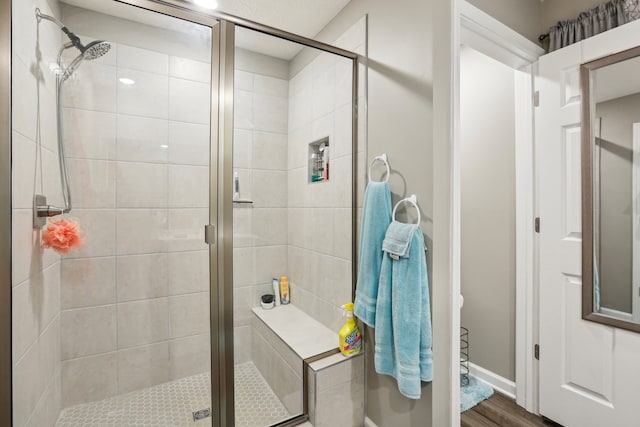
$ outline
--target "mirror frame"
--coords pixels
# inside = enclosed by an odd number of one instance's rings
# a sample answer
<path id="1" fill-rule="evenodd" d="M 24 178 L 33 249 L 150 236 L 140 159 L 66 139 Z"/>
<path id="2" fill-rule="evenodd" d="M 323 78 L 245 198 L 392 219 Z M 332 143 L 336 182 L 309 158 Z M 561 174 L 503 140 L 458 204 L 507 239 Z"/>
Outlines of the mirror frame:
<path id="1" fill-rule="evenodd" d="M 636 332 L 640 332 L 640 324 L 605 315 L 594 310 L 594 276 L 593 272 L 594 264 L 594 226 L 593 221 L 594 217 L 593 200 L 593 141 L 595 137 L 594 132 L 592 102 L 592 86 L 591 72 L 600 68 L 640 56 L 640 46 L 620 52 L 580 65 L 580 81 L 582 98 L 581 127 L 581 132 L 582 208 L 582 319 Z"/>

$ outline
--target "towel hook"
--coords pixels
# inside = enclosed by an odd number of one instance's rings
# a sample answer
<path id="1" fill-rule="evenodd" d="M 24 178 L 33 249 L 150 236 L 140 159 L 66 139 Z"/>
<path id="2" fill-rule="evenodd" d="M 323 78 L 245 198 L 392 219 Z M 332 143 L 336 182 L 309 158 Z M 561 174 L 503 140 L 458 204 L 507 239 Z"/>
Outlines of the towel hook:
<path id="1" fill-rule="evenodd" d="M 390 167 L 388 162 L 388 158 L 386 153 L 383 153 L 382 155 L 374 157 L 370 163 L 369 166 L 369 182 L 372 182 L 371 177 L 371 169 L 373 165 L 376 161 L 380 161 L 383 162 L 386 168 L 386 174 L 385 178 L 382 182 L 387 183 L 389 179 L 390 173 Z"/>
<path id="2" fill-rule="evenodd" d="M 392 217 L 395 222 L 395 220 L 396 212 L 399 205 L 403 203 L 409 203 L 413 205 L 417 211 L 418 216 L 416 225 L 420 225 L 421 221 L 421 215 L 420 210 L 417 204 L 417 198 L 415 194 L 412 194 L 411 196 L 403 199 L 396 203 L 396 204 L 393 209 L 392 213 Z"/>

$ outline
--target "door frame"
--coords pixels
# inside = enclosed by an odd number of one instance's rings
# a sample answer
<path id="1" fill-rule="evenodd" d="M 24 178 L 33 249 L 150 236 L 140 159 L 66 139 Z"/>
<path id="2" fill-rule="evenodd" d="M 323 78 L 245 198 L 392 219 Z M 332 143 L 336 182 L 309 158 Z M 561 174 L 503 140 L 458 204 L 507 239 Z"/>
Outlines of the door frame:
<path id="1" fill-rule="evenodd" d="M 461 38 L 460 42 L 516 70 L 515 83 L 515 132 L 516 242 L 516 374 L 515 388 L 511 382 L 484 370 L 477 371 L 478 375 L 499 390 L 515 396 L 516 402 L 529 411 L 536 413 L 538 408 L 537 365 L 534 355 L 534 346 L 537 342 L 538 331 L 537 298 L 537 236 L 534 230 L 534 219 L 536 215 L 534 161 L 534 94 L 533 77 L 536 70 L 535 63 L 545 50 L 476 7 L 462 0 L 459 17 Z M 455 60 L 458 70 L 460 65 L 459 51 Z M 456 106 L 455 116 L 459 118 L 459 101 Z M 459 162 L 460 151 L 453 154 L 459 158 L 453 162 Z M 459 235 L 460 224 L 456 222 L 456 226 Z M 459 92 L 459 78 L 456 84 Z M 455 358 L 452 363 L 458 364 Z"/>
<path id="2" fill-rule="evenodd" d="M 233 166 L 232 162 L 233 138 L 233 109 L 235 26 L 242 27 L 344 57 L 352 61 L 352 112 L 353 188 L 352 241 L 356 242 L 357 183 L 358 97 L 358 67 L 362 58 L 356 53 L 312 39 L 228 14 L 203 9 L 186 0 L 111 0 L 121 3 L 204 25 L 212 29 L 212 63 L 220 66 L 212 66 L 211 122 L 210 179 L 210 224 L 215 226 L 215 236 L 210 241 L 210 303 L 212 424 L 216 426 L 234 426 L 234 411 L 233 294 Z M 0 88 L 0 174 L 0 345 L 0 425 L 12 425 L 13 412 L 12 309 L 11 245 L 12 231 L 11 127 L 12 35 L 12 0 L 0 0 Z M 356 261 L 354 244 L 352 276 L 356 274 Z M 278 425 L 289 425 L 294 421 L 287 421 Z M 352 294 L 355 290 L 355 278 L 352 283 Z"/>
<path id="3" fill-rule="evenodd" d="M 12 180 L 11 173 L 12 141 L 11 137 L 12 77 L 12 0 L 0 0 L 0 344 L 0 425 L 12 426 L 12 375 L 13 371 L 12 350 L 12 273 L 11 269 L 12 231 Z"/>
<path id="4" fill-rule="evenodd" d="M 640 190 L 640 122 L 633 123 L 632 130 L 633 151 L 632 188 L 632 197 L 636 197 L 632 204 L 632 232 L 633 236 L 632 255 L 632 320 L 637 323 L 640 322 L 640 262 L 636 262 L 636 257 L 640 258 L 640 223 L 637 222 L 640 215 L 640 199 L 637 195 Z"/>

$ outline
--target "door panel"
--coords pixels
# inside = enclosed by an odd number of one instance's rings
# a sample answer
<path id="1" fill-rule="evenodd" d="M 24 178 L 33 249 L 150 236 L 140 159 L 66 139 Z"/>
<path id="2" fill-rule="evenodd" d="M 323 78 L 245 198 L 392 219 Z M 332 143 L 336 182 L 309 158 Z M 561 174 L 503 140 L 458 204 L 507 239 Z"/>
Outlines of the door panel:
<path id="1" fill-rule="evenodd" d="M 637 392 L 633 389 L 640 379 L 640 370 L 637 362 L 640 349 L 640 335 L 635 333 L 588 321 L 582 320 L 581 205 L 581 99 L 578 72 L 580 64 L 617 50 L 614 46 L 628 46 L 629 27 L 624 27 L 540 57 L 536 88 L 539 92 L 540 104 L 535 113 L 536 155 L 539 212 L 541 220 L 540 245 L 540 354 L 539 369 L 540 413 L 567 427 L 631 426 L 637 424 Z M 603 38 L 608 40 L 608 47 L 604 48 Z M 636 25 L 635 32 L 640 34 L 640 26 Z"/>
<path id="2" fill-rule="evenodd" d="M 540 410 L 541 414 L 567 426 L 602 425 L 595 420 L 603 419 L 611 409 L 612 384 L 611 377 L 613 354 L 611 329 L 581 320 L 581 223 L 580 114 L 579 67 L 581 60 L 580 45 L 575 45 L 540 58 L 537 88 L 540 93 L 540 106 L 536 112 L 537 159 L 539 183 L 541 228 L 540 243 Z"/>
<path id="3" fill-rule="evenodd" d="M 216 206 L 216 195 L 210 198 L 211 178 L 217 175 L 216 161 L 210 163 L 209 152 L 217 149 L 217 93 L 216 60 L 212 61 L 218 21 L 154 2 L 134 0 L 130 2 L 76 2 L 76 6 L 49 7 L 57 2 L 13 2 L 14 34 L 13 59 L 14 102 L 13 109 L 15 137 L 12 141 L 14 152 L 30 154 L 13 158 L 14 194 L 22 195 L 14 204 L 13 241 L 19 242 L 12 256 L 15 270 L 12 299 L 13 321 L 13 426 L 86 425 L 192 425 L 192 412 L 211 407 L 211 380 L 210 289 L 216 285 L 216 258 L 210 263 L 209 247 L 203 240 L 203 225 L 210 222 L 210 206 Z M 73 205 L 65 219 L 76 219 L 83 231 L 84 247 L 62 254 L 41 247 L 42 230 L 32 227 L 31 201 L 35 193 L 47 196 L 49 204 L 63 206 L 58 160 L 61 151 L 67 162 Z M 63 47 L 67 39 L 55 23 L 59 20 L 86 44 L 105 39 L 110 47 L 102 45 L 102 57 L 83 56 L 74 46 Z M 58 149 L 58 123 L 62 124 L 64 151 Z M 34 4 L 48 17 L 36 20 Z M 42 118 L 40 132 L 34 132 L 37 114 Z M 24 180 L 24 176 L 37 177 L 37 186 Z"/>

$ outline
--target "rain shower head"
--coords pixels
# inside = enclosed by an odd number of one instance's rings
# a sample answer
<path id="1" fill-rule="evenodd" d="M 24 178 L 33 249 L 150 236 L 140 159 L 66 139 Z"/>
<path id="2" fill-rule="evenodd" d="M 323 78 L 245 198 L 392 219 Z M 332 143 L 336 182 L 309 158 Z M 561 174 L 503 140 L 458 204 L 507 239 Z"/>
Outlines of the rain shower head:
<path id="1" fill-rule="evenodd" d="M 85 46 L 78 39 L 78 43 L 71 42 L 64 45 L 61 49 L 58 56 L 58 65 L 62 72 L 59 76 L 61 81 L 63 82 L 69 78 L 81 64 L 83 60 L 94 60 L 106 54 L 111 49 L 111 44 L 105 41 L 99 40 L 91 42 Z M 81 53 L 65 67 L 62 63 L 62 53 L 67 49 L 75 46 Z"/>
<path id="2" fill-rule="evenodd" d="M 63 26 L 61 29 L 69 38 L 71 43 L 68 43 L 65 48 L 73 46 L 77 48 L 81 53 L 82 59 L 93 60 L 102 56 L 108 52 L 111 47 L 111 43 L 101 40 L 93 41 L 86 45 L 83 44 L 78 36 Z M 42 17 L 46 19 L 46 15 L 41 15 Z"/>
<path id="3" fill-rule="evenodd" d="M 99 40 L 88 43 L 81 51 L 85 60 L 93 60 L 98 58 L 106 54 L 111 48 L 111 44 L 108 42 Z"/>
<path id="4" fill-rule="evenodd" d="M 68 69 L 72 72 L 76 68 L 83 59 L 92 60 L 99 58 L 108 52 L 112 45 L 108 42 L 100 40 L 94 41 L 86 45 L 83 44 L 78 36 L 72 32 L 60 21 L 56 18 L 42 13 L 39 8 L 36 8 L 35 14 L 39 22 L 44 19 L 54 23 L 59 26 L 61 30 L 66 34 L 70 41 L 63 47 L 61 51 L 74 46 L 81 52 L 80 56 L 73 60 Z"/>

